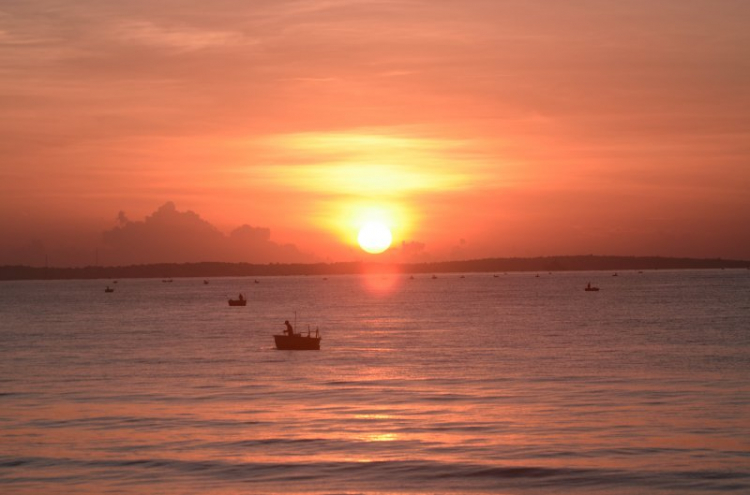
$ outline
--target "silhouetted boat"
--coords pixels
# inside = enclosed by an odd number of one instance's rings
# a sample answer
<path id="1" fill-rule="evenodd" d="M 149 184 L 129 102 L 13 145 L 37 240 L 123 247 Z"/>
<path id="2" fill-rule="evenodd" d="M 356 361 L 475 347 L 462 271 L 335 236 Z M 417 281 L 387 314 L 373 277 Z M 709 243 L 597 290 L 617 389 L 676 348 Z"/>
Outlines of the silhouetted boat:
<path id="1" fill-rule="evenodd" d="M 591 286 L 590 281 L 585 288 L 584 290 L 587 291 L 598 291 L 601 290 L 597 287 Z"/>
<path id="2" fill-rule="evenodd" d="M 108 285 L 104 290 L 105 293 L 110 293 L 114 292 L 114 288 L 110 288 Z"/>
<path id="3" fill-rule="evenodd" d="M 208 285 L 209 283 L 209 281 L 207 280 L 205 280 L 203 281 L 204 285 Z"/>
<path id="4" fill-rule="evenodd" d="M 247 299 L 241 294 L 240 293 L 238 299 L 228 299 L 228 302 L 229 306 L 246 306 L 247 302 Z"/>
<path id="5" fill-rule="evenodd" d="M 319 350 L 322 337 L 321 337 L 318 329 L 316 329 L 315 335 L 312 336 L 308 328 L 308 334 L 304 335 L 300 333 L 294 333 L 291 335 L 286 334 L 278 335 L 274 335 L 275 345 L 278 350 Z"/>

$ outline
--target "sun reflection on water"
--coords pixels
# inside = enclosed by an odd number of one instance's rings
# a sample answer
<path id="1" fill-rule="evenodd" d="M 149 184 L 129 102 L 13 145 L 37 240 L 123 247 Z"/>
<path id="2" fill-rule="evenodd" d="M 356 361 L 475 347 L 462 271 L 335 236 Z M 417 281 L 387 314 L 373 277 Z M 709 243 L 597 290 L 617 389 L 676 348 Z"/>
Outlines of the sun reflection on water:
<path id="1" fill-rule="evenodd" d="M 386 295 L 394 292 L 400 287 L 403 277 L 394 271 L 395 267 L 382 265 L 384 266 L 366 269 L 370 271 L 362 275 L 361 280 L 362 285 L 367 292 L 374 295 Z M 381 273 L 387 270 L 387 273 Z"/>
<path id="2" fill-rule="evenodd" d="M 367 442 L 387 442 L 394 441 L 398 439 L 398 435 L 394 433 L 378 433 L 374 434 L 368 434 L 357 438 Z"/>

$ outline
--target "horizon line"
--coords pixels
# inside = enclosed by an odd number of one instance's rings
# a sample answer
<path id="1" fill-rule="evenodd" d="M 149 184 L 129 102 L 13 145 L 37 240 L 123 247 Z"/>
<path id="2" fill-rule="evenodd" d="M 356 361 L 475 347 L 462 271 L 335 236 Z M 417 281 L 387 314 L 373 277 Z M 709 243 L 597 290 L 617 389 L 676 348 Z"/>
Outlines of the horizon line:
<path id="1" fill-rule="evenodd" d="M 24 265 L 0 265 L 0 280 L 88 279 L 111 278 L 188 278 L 237 276 L 334 275 L 380 273 L 444 273 L 473 272 L 481 273 L 496 272 L 550 272 L 577 271 L 629 270 L 750 268 L 750 260 L 654 256 L 600 255 L 571 255 L 524 257 L 501 257 L 461 260 L 418 262 L 389 262 L 370 260 L 306 263 L 269 263 L 227 262 L 211 261 L 178 263 L 172 262 L 111 266 L 90 265 L 79 267 L 35 267 Z"/>

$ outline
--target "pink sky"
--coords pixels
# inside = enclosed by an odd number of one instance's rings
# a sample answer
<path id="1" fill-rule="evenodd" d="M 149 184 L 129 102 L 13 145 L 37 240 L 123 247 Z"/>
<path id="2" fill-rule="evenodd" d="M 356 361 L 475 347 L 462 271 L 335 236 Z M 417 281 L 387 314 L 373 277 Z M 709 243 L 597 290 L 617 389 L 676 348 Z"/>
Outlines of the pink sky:
<path id="1" fill-rule="evenodd" d="M 75 265 L 92 264 L 98 252 L 102 264 L 173 261 L 343 261 L 372 258 L 356 246 L 357 227 L 372 211 L 388 219 L 395 247 L 371 259 L 426 260 L 577 254 L 604 254 L 750 258 L 750 1 L 585 1 L 241 1 L 4 1 L 0 14 L 0 263 Z"/>

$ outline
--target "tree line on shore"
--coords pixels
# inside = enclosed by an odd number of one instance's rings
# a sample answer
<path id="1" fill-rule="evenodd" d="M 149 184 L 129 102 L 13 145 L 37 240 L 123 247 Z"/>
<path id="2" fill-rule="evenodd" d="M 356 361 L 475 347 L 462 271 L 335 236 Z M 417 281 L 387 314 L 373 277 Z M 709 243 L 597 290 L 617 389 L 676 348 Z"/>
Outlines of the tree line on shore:
<path id="1" fill-rule="evenodd" d="M 17 266 L 0 266 L 0 280 L 42 280 L 87 279 L 212 277 L 242 277 L 308 275 L 334 275 L 372 273 L 404 273 L 409 274 L 432 273 L 467 273 L 476 272 L 563 271 L 697 269 L 750 268 L 750 261 L 738 260 L 656 257 L 603 256 L 587 255 L 583 256 L 562 256 L 523 258 L 495 258 L 455 261 L 416 263 L 345 262 L 300 264 L 283 264 L 279 263 L 261 264 L 210 262 L 188 263 L 171 263 L 117 266 L 92 266 L 68 268 Z"/>

